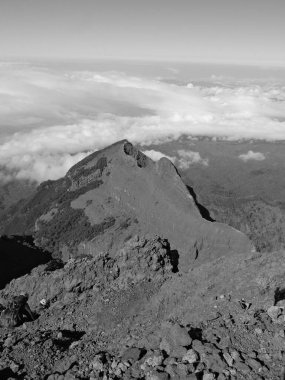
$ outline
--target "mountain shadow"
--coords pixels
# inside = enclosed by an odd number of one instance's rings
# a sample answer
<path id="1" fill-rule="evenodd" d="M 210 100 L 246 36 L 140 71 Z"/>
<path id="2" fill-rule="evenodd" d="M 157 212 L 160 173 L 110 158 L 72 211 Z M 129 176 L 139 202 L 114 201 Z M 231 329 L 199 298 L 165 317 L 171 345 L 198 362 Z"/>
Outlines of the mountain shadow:
<path id="1" fill-rule="evenodd" d="M 192 196 L 195 203 L 202 217 L 202 218 L 206 219 L 206 220 L 211 222 L 215 222 L 215 219 L 212 218 L 208 209 L 202 205 L 198 202 L 196 193 L 195 193 L 193 188 L 188 185 L 186 185 L 187 188 L 191 196 Z"/>
<path id="2" fill-rule="evenodd" d="M 51 259 L 51 255 L 37 248 L 33 245 L 33 241 L 31 237 L 26 237 L 14 236 L 8 237 L 3 235 L 0 239 L 0 289 L 4 288 L 6 284 L 10 282 L 13 279 L 24 275 L 28 273 L 35 267 L 41 264 L 47 263 Z"/>

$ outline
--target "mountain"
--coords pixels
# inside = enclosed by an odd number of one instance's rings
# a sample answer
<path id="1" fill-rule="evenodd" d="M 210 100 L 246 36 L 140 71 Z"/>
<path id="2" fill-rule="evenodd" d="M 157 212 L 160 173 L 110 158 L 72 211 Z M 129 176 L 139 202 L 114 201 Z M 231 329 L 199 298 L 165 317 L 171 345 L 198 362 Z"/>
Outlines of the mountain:
<path id="1" fill-rule="evenodd" d="M 225 254 L 234 254 L 252 250 L 253 246 L 245 235 L 231 227 L 220 223 L 215 223 L 203 218 L 197 203 L 183 182 L 174 165 L 167 158 L 163 158 L 156 163 L 139 151 L 129 141 L 124 140 L 92 154 L 71 168 L 64 178 L 54 181 L 49 181 L 41 184 L 36 193 L 20 206 L 16 213 L 8 214 L 2 227 L 5 234 L 34 235 L 36 245 L 66 260 L 79 255 L 91 255 L 99 251 L 117 252 L 127 239 L 136 234 L 154 233 L 163 238 L 167 238 L 172 249 L 179 251 L 179 267 L 184 270 Z"/>
<path id="2" fill-rule="evenodd" d="M 34 314 L 34 321 L 24 315 L 16 327 L 7 329 L 10 313 L 0 312 L 0 379 L 16 378 L 29 380 L 84 379 L 193 380 L 271 380 L 284 379 L 285 316 L 284 251 L 268 253 L 255 252 L 251 242 L 244 234 L 225 224 L 214 222 L 209 212 L 199 202 L 200 198 L 191 187 L 185 185 L 175 167 L 166 157 L 154 162 L 125 140 L 90 155 L 70 169 L 63 179 L 42 183 L 33 195 L 8 210 L 1 222 L 2 230 L 8 234 L 21 234 L 16 238 L 5 237 L 0 240 L 9 259 L 17 243 L 21 255 L 21 245 L 25 244 L 27 250 L 22 252 L 24 261 L 29 253 L 32 263 L 27 270 L 41 263 L 23 276 L 12 280 L 0 292 L 0 309 L 8 309 L 14 297 L 23 292 L 29 294 L 28 302 Z M 35 249 L 23 235 L 33 235 L 34 243 L 57 258 L 45 263 L 48 258 L 47 254 Z M 35 254 L 39 261 L 35 264 Z"/>

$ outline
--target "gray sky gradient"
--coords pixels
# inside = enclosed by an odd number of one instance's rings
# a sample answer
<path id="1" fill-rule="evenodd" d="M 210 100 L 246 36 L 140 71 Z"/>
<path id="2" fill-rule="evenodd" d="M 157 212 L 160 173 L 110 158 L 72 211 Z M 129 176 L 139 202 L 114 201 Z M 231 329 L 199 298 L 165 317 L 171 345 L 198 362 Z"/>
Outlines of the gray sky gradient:
<path id="1" fill-rule="evenodd" d="M 285 0 L 279 0 L 110 0 L 0 0 L 0 58 L 22 58 L 105 59 L 133 59 L 231 63 L 240 64 L 285 65 L 284 37 L 285 33 Z"/>

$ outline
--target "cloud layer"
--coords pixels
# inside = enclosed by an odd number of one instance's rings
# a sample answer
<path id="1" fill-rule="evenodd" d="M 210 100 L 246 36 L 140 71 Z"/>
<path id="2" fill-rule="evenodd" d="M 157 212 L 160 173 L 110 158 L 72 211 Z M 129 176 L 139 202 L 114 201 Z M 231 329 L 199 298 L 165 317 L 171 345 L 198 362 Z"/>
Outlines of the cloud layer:
<path id="1" fill-rule="evenodd" d="M 251 150 L 250 149 L 247 153 L 239 155 L 239 157 L 242 161 L 246 162 L 250 160 L 261 161 L 265 160 L 265 158 L 266 158 L 264 154 L 260 152 L 255 152 Z"/>
<path id="2" fill-rule="evenodd" d="M 177 156 L 170 156 L 166 155 L 159 151 L 151 150 L 147 150 L 143 152 L 145 154 L 155 161 L 157 161 L 163 157 L 167 157 L 170 160 L 178 167 L 183 170 L 184 170 L 188 169 L 191 165 L 196 164 L 200 164 L 206 166 L 210 165 L 209 164 L 209 160 L 207 158 L 203 158 L 201 157 L 199 152 L 196 152 L 188 150 L 178 150 L 177 152 Z"/>
<path id="3" fill-rule="evenodd" d="M 196 164 L 200 164 L 204 166 L 208 166 L 209 162 L 210 161 L 206 158 L 203 158 L 201 157 L 199 152 L 190 151 L 182 150 L 178 150 L 178 152 L 177 152 L 179 156 L 178 161 L 178 166 L 182 169 L 188 169 L 191 165 Z"/>
<path id="4" fill-rule="evenodd" d="M 159 151 L 151 150 L 147 150 L 142 152 L 149 157 L 154 161 L 158 161 L 159 160 L 163 157 L 165 157 L 167 158 L 174 163 L 176 161 L 176 157 L 166 155 Z"/>
<path id="5" fill-rule="evenodd" d="M 177 139 L 183 135 L 191 136 L 204 135 L 232 139 L 248 138 L 285 140 L 285 86 L 281 84 L 255 83 L 216 83 L 179 85 L 166 83 L 154 78 L 135 77 L 119 72 L 102 72 L 66 70 L 62 67 L 47 67 L 32 65 L 0 65 L 0 165 L 11 172 L 13 176 L 41 181 L 47 179 L 55 179 L 65 174 L 67 169 L 90 152 L 101 148 L 123 138 L 127 138 L 133 142 L 147 145 Z M 207 166 L 207 159 L 200 157 L 198 152 L 180 152 L 180 165 L 185 167 L 196 162 Z M 2 172 L 0 179 L 6 177 Z"/>

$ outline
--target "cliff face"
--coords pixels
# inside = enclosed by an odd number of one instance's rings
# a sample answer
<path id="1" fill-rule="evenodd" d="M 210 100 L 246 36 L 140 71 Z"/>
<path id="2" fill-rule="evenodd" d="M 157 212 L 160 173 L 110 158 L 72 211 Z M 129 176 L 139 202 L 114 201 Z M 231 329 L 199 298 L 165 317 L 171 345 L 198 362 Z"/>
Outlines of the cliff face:
<path id="1" fill-rule="evenodd" d="M 195 201 L 182 181 L 175 167 L 167 158 L 163 158 L 156 163 L 136 149 L 132 144 L 126 141 L 121 141 L 103 150 L 90 155 L 70 169 L 64 178 L 57 181 L 49 181 L 40 185 L 36 194 L 26 202 L 16 214 L 11 216 L 5 228 L 5 233 L 33 233 L 37 245 L 66 259 L 82 254 L 94 255 L 99 251 L 116 252 L 124 243 L 128 239 L 135 234 L 155 233 L 163 238 L 167 238 L 173 250 L 178 250 L 180 269 L 186 270 L 190 267 L 226 254 L 228 255 L 253 250 L 252 244 L 245 235 L 231 227 L 220 223 L 213 223 L 202 218 Z"/>

